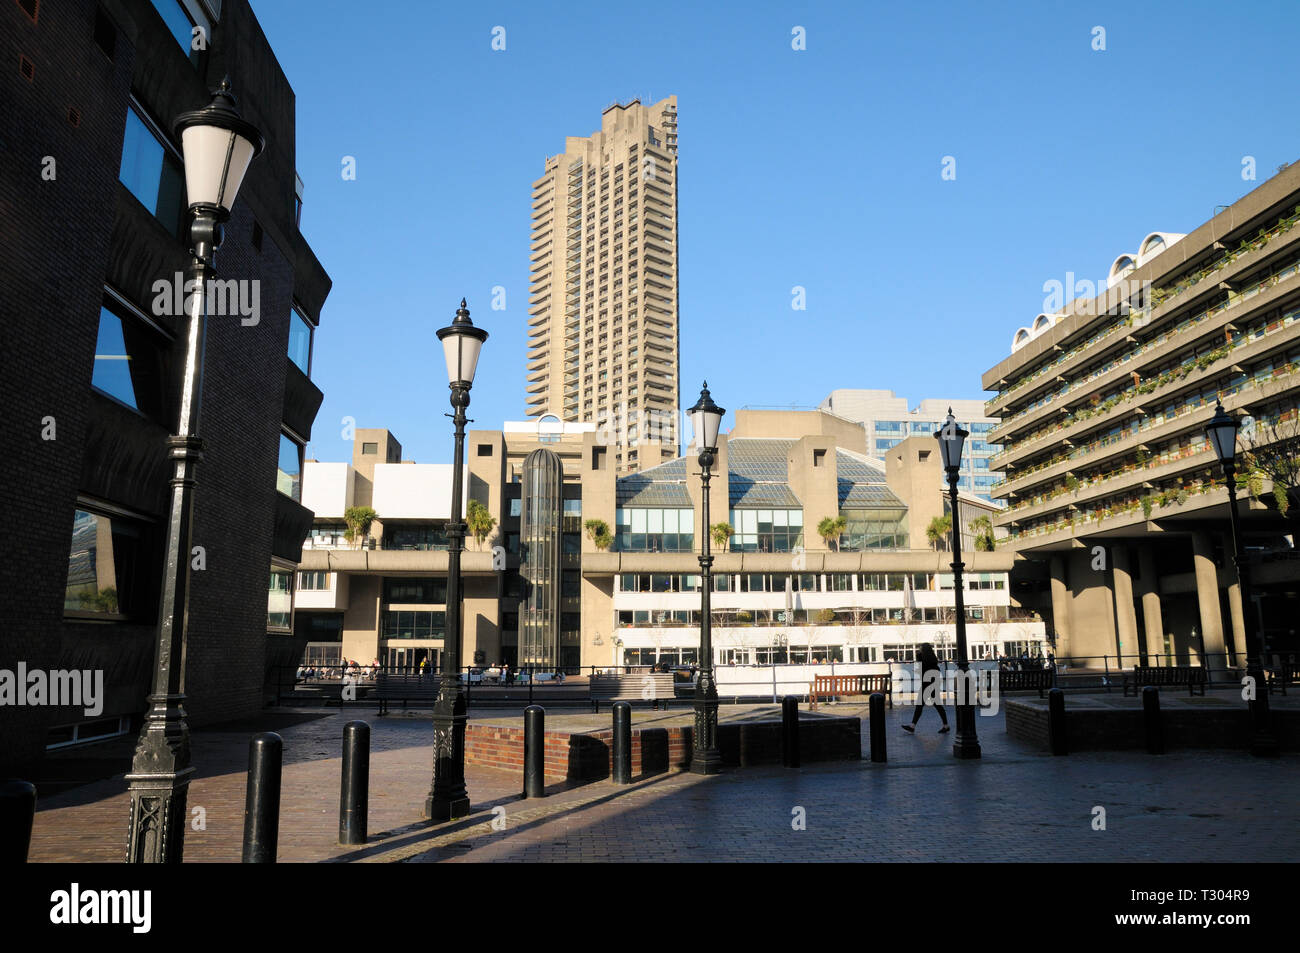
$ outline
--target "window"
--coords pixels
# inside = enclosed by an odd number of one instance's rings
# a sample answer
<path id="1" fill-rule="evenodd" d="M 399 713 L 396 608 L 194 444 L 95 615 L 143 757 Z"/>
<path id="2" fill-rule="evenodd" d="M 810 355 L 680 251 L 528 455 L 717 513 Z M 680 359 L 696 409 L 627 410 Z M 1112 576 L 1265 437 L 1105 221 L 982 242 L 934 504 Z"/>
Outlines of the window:
<path id="1" fill-rule="evenodd" d="M 430 551 L 445 551 L 449 549 L 449 540 L 442 527 L 429 524 L 399 524 L 390 522 L 383 527 L 382 548 L 386 550 Z"/>
<path id="2" fill-rule="evenodd" d="M 580 573 L 576 570 L 564 570 L 562 573 L 561 588 L 561 596 L 564 598 L 576 598 L 580 596 Z"/>
<path id="3" fill-rule="evenodd" d="M 385 604 L 446 604 L 447 579 L 434 577 L 385 577 L 383 583 L 383 600 Z"/>
<path id="4" fill-rule="evenodd" d="M 298 587 L 300 591 L 327 591 L 330 587 L 330 573 L 322 571 L 308 571 L 298 573 Z"/>
<path id="5" fill-rule="evenodd" d="M 735 552 L 790 552 L 802 542 L 803 513 L 801 509 L 779 509 L 773 510 L 731 509 L 730 514 L 733 534 L 730 540 L 730 551 Z"/>
<path id="6" fill-rule="evenodd" d="M 202 27 L 205 44 L 211 40 L 212 24 L 196 0 L 153 0 L 154 6 L 168 28 L 192 62 L 197 62 L 199 50 L 194 49 L 195 34 L 195 26 Z"/>
<path id="7" fill-rule="evenodd" d="M 521 514 L 521 499 L 516 498 L 509 500 L 509 516 L 514 517 L 519 517 Z"/>
<path id="8" fill-rule="evenodd" d="M 571 498 L 563 499 L 563 515 L 567 517 L 581 517 L 582 508 L 580 499 Z"/>
<path id="9" fill-rule="evenodd" d="M 304 374 L 310 377 L 310 368 L 312 344 L 312 327 L 308 320 L 294 307 L 291 312 L 288 347 L 288 357 Z"/>
<path id="10" fill-rule="evenodd" d="M 300 501 L 302 458 L 303 447 L 285 434 L 281 433 L 277 479 L 277 490 L 296 501 Z"/>
<path id="11" fill-rule="evenodd" d="M 145 525 L 128 520 L 77 508 L 74 514 L 65 591 L 64 612 L 91 613 L 109 616 L 122 616 L 151 611 L 146 568 Z"/>
<path id="12" fill-rule="evenodd" d="M 845 508 L 840 513 L 846 520 L 846 528 L 840 539 L 840 550 L 847 552 L 884 549 L 903 549 L 907 547 L 907 534 L 906 509 L 880 508 Z"/>
<path id="13" fill-rule="evenodd" d="M 128 108 L 119 177 L 122 182 L 142 204 L 164 224 L 173 235 L 179 235 L 184 203 L 184 177 L 180 159 L 153 130 L 133 104 Z"/>
<path id="14" fill-rule="evenodd" d="M 378 451 L 378 444 L 374 442 L 363 442 L 362 449 L 362 455 L 377 455 Z"/>
<path id="15" fill-rule="evenodd" d="M 444 637 L 446 615 L 445 611 L 428 611 L 408 610 L 394 611 L 384 610 L 381 615 L 381 637 L 387 639 L 440 639 Z"/>
<path id="16" fill-rule="evenodd" d="M 616 513 L 617 546 L 621 552 L 691 552 L 694 546 L 693 527 L 694 514 L 692 509 L 642 508 L 617 508 Z"/>
<path id="17" fill-rule="evenodd" d="M 92 386 L 133 409 L 139 410 L 139 402 L 136 395 L 132 358 L 126 347 L 122 319 L 105 308 L 101 308 L 92 379 Z"/>
<path id="18" fill-rule="evenodd" d="M 490 444 L 479 444 L 477 447 L 477 455 L 480 457 L 491 457 L 493 454 L 493 446 Z"/>
<path id="19" fill-rule="evenodd" d="M 289 631 L 292 608 L 292 583 L 293 571 L 271 567 L 268 591 L 268 604 L 267 629 Z"/>

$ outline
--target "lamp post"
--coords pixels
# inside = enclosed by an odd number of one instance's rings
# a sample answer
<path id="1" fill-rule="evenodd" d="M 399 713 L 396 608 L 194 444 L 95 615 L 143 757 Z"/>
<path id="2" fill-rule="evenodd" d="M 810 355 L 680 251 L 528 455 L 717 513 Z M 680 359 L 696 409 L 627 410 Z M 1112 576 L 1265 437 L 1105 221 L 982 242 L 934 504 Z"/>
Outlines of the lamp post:
<path id="1" fill-rule="evenodd" d="M 127 863 L 178 863 L 182 860 L 188 785 L 193 771 L 184 707 L 185 670 L 193 504 L 197 465 L 203 455 L 199 430 L 207 315 L 206 290 L 214 272 L 214 256 L 223 239 L 223 228 L 250 162 L 265 147 L 261 132 L 239 116 L 227 77 L 206 107 L 181 114 L 173 128 L 182 145 L 190 223 L 191 260 L 186 272 L 187 324 L 177 432 L 166 441 L 172 472 L 164 573 L 161 589 L 157 649 L 148 709 L 128 775 L 131 813 Z"/>
<path id="2" fill-rule="evenodd" d="M 958 473 L 961 463 L 964 441 L 970 434 L 958 426 L 950 408 L 943 426 L 934 434 L 940 445 L 942 462 L 947 477 L 952 523 L 952 542 L 956 624 L 959 690 L 956 707 L 956 737 L 953 747 L 954 756 L 960 759 L 980 759 L 981 750 L 976 731 L 974 707 L 971 703 L 972 685 L 968 676 L 969 666 L 963 586 L 963 564 L 961 559 L 960 522 L 958 495 Z"/>
<path id="3" fill-rule="evenodd" d="M 432 786 L 425 804 L 425 816 L 437 822 L 467 816 L 470 805 L 464 779 L 466 700 L 460 677 L 462 638 L 460 562 L 466 528 L 461 519 L 462 476 L 467 406 L 481 348 L 488 335 L 487 331 L 472 324 L 466 302 L 463 298 L 452 324 L 438 331 L 437 335 L 443 346 L 449 381 L 455 431 L 450 514 L 446 532 L 449 542 L 446 625 L 439 691 L 433 715 L 434 745 Z"/>
<path id="4" fill-rule="evenodd" d="M 711 638 L 711 568 L 712 564 L 709 501 L 710 470 L 714 464 L 719 430 L 725 410 L 713 403 L 705 381 L 699 399 L 688 412 L 699 451 L 698 462 L 701 468 L 702 500 L 702 545 L 699 563 L 701 570 L 701 621 L 700 666 L 695 692 L 695 716 L 691 770 L 698 774 L 714 774 L 720 770 L 720 754 L 717 743 L 717 723 L 718 699 L 714 675 Z"/>
<path id="5" fill-rule="evenodd" d="M 1229 513 L 1234 563 L 1238 577 L 1245 639 L 1247 650 L 1247 673 L 1253 684 L 1253 698 L 1248 702 L 1253 728 L 1252 753 L 1262 756 L 1277 754 L 1277 743 L 1271 731 L 1268 692 L 1263 669 L 1264 650 L 1262 633 L 1256 623 L 1248 566 L 1242 545 L 1236 499 L 1235 462 L 1238 421 L 1225 412 L 1220 400 L 1216 405 L 1215 415 L 1207 425 L 1206 434 L 1223 469 L 1229 498 Z"/>

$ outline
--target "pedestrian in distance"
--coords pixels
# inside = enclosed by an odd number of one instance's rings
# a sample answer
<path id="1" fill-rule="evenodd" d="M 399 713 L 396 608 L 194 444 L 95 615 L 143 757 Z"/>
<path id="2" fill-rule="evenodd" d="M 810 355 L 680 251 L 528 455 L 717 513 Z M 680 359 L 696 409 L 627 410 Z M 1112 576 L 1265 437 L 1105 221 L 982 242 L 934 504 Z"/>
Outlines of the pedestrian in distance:
<path id="1" fill-rule="evenodd" d="M 927 642 L 920 645 L 918 655 L 918 666 L 920 673 L 920 685 L 911 723 L 902 725 L 903 730 L 913 733 L 926 705 L 927 685 L 934 685 L 935 698 L 934 705 L 943 723 L 938 733 L 947 733 L 950 729 L 942 699 L 942 675 L 939 661 L 932 644 Z"/>

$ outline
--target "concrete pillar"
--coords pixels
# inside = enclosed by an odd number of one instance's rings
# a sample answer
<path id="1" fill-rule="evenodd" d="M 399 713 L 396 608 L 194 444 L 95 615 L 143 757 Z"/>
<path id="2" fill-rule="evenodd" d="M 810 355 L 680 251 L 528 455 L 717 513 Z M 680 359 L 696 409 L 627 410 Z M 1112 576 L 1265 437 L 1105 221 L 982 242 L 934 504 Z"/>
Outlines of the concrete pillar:
<path id="1" fill-rule="evenodd" d="M 1131 572 L 1127 547 L 1121 544 L 1110 547 L 1110 556 L 1112 564 L 1113 592 L 1115 606 L 1117 641 L 1117 653 L 1121 655 L 1121 668 L 1124 664 L 1122 656 L 1136 657 L 1140 652 Z M 1133 658 L 1130 663 L 1137 660 Z"/>
<path id="2" fill-rule="evenodd" d="M 1201 662 L 1217 672 L 1225 668 L 1224 650 L 1225 646 L 1218 582 L 1218 571 L 1213 559 L 1213 553 L 1210 540 L 1206 533 L 1198 531 L 1192 534 L 1193 559 L 1201 624 L 1200 628 L 1206 658 Z"/>
<path id="3" fill-rule="evenodd" d="M 1246 642 L 1243 609 L 1239 583 L 1234 579 L 1228 587 L 1228 596 L 1234 657 L 1234 661 L 1237 666 L 1244 667 L 1246 656 Z"/>
<path id="4" fill-rule="evenodd" d="M 1153 552 L 1149 545 L 1142 545 L 1139 549 L 1139 564 L 1141 579 L 1141 596 L 1144 620 L 1145 650 L 1149 657 L 1164 653 L 1164 630 L 1159 592 L 1159 580 Z"/>
<path id="5" fill-rule="evenodd" d="M 1050 562 L 1051 594 L 1053 626 L 1056 634 L 1056 653 L 1058 658 L 1069 658 L 1071 653 L 1069 625 L 1070 594 L 1066 581 L 1065 559 L 1063 555 L 1052 555 Z"/>

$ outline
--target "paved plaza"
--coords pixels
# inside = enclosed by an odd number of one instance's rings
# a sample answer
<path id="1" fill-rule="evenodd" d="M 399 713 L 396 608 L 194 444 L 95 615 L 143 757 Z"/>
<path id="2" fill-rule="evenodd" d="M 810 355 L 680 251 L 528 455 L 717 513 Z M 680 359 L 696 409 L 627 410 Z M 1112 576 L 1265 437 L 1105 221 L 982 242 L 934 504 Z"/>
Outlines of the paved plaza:
<path id="1" fill-rule="evenodd" d="M 187 831 L 185 857 L 190 862 L 237 862 L 240 857 L 248 739 L 256 730 L 275 729 L 286 742 L 278 858 L 281 862 L 606 861 L 917 861 L 960 858 L 991 861 L 1291 861 L 1300 855 L 1300 802 L 1294 796 L 1300 755 L 1261 760 L 1235 751 L 1181 751 L 1159 756 L 1112 752 L 1052 757 L 1008 739 L 1002 714 L 976 719 L 985 758 L 961 763 L 951 757 L 952 734 L 938 735 L 936 715 L 927 711 L 915 736 L 898 729 L 909 707 L 887 712 L 889 763 L 830 762 L 792 770 L 775 767 L 735 768 L 713 778 L 669 772 L 622 787 L 606 781 L 576 787 L 553 785 L 544 800 L 522 800 L 520 772 L 470 767 L 466 773 L 474 812 L 467 818 L 434 827 L 419 817 L 430 782 L 431 729 L 427 712 L 377 718 L 372 711 L 275 711 L 261 722 L 196 732 L 192 738 L 197 774 L 190 787 L 189 808 L 201 808 L 204 829 Z M 121 861 L 129 812 L 124 779 L 132 742 L 120 739 L 94 756 L 121 758 L 118 774 L 40 798 L 31 851 L 32 861 Z M 350 849 L 336 845 L 342 725 L 358 717 L 372 724 L 371 843 Z M 685 713 L 643 711 L 636 721 L 677 720 Z M 522 719 L 517 713 L 475 712 L 476 719 Z M 745 717 L 778 716 L 776 706 L 755 706 Z M 833 713 L 867 715 L 863 706 L 837 705 Z"/>

